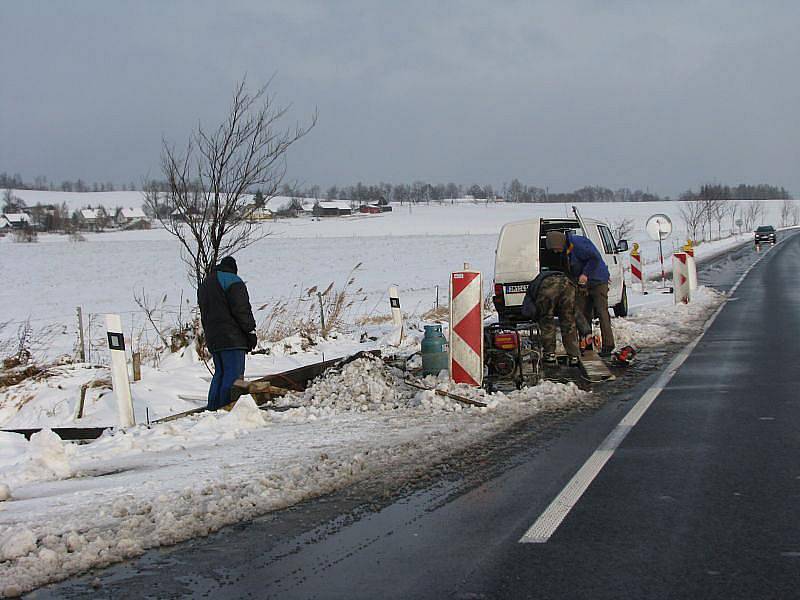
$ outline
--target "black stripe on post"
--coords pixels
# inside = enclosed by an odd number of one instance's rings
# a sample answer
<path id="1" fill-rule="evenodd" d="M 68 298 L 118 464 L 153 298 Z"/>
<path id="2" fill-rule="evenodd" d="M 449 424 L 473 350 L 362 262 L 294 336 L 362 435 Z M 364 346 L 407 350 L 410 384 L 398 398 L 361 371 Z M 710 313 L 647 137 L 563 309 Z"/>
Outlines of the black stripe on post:
<path id="1" fill-rule="evenodd" d="M 125 346 L 124 337 L 122 333 L 107 332 L 109 350 L 120 350 L 125 351 Z"/>

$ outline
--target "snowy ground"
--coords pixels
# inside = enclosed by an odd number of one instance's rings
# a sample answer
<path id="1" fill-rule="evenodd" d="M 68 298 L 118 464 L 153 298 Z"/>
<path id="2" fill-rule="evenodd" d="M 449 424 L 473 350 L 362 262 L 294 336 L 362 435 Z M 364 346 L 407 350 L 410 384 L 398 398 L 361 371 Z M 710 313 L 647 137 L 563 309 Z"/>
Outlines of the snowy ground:
<path id="1" fill-rule="evenodd" d="M 259 411 L 248 397 L 241 400 L 231 413 L 208 413 L 163 424 L 112 432 L 89 444 L 64 443 L 46 429 L 27 442 L 16 434 L 0 434 L 0 497 L 8 498 L 0 504 L 0 579 L 3 593 L 9 595 L 97 566 L 140 554 L 149 547 L 174 543 L 341 488 L 375 474 L 386 474 L 401 465 L 430 463 L 547 408 L 579 406 L 591 401 L 591 395 L 570 385 L 547 382 L 523 391 L 487 396 L 459 385 L 451 390 L 487 401 L 487 408 L 470 408 L 428 392 L 411 389 L 397 381 L 398 373 L 380 363 L 366 360 L 353 363 L 302 392 L 286 398 L 282 403 L 299 407 L 282 412 Z M 665 294 L 630 319 L 613 321 L 621 342 L 647 347 L 691 339 L 721 298 L 720 294 L 701 288 L 693 304 L 674 306 Z M 200 367 L 184 364 L 182 378 L 197 378 L 195 389 L 204 392 Z M 65 382 L 83 367 L 63 367 Z M 67 389 L 62 381 L 62 389 L 47 387 L 53 395 Z M 446 380 L 428 382 L 446 387 Z"/>
<path id="2" fill-rule="evenodd" d="M 138 427 L 110 433 L 89 444 L 66 443 L 46 429 L 27 442 L 17 434 L 0 434 L 0 593 L 10 594 L 141 553 L 144 549 L 183 540 L 334 490 L 401 465 L 430 463 L 547 408 L 577 406 L 592 400 L 574 386 L 548 382 L 527 390 L 483 398 L 487 408 L 468 408 L 445 398 L 405 387 L 391 369 L 360 361 L 283 402 L 300 407 L 281 412 L 263 412 L 245 399 L 229 414 L 204 414 L 147 428 L 142 422 L 204 405 L 210 372 L 191 350 L 185 350 L 144 366 L 142 381 L 132 384 Z M 404 207 L 389 215 L 336 220 L 278 222 L 273 235 L 244 253 L 238 260 L 256 306 L 278 295 L 297 297 L 306 286 L 346 280 L 351 268 L 360 261 L 358 307 L 341 331 L 309 347 L 298 335 L 267 345 L 270 354 L 248 357 L 247 376 L 251 378 L 358 351 L 386 346 L 388 326 L 378 320 L 357 324 L 357 317 L 387 315 L 386 288 L 395 282 L 404 290 L 401 299 L 410 317 L 405 352 L 418 348 L 422 322 L 419 314 L 433 305 L 436 284 L 444 291 L 449 272 L 467 261 L 485 272 L 490 282 L 496 234 L 503 223 L 537 214 L 537 206 L 465 206 Z M 10 271 L 0 295 L 4 320 L 64 316 L 60 338 L 68 351 L 75 335 L 69 326 L 73 306 L 82 304 L 91 312 L 132 310 L 132 290 L 143 286 L 152 294 L 178 298 L 186 280 L 173 241 L 158 230 L 89 236 L 87 243 L 71 243 L 58 236 L 44 236 L 40 244 L 26 245 L 0 241 L 0 255 Z M 108 377 L 107 367 L 95 364 L 64 364 L 52 368 L 47 378 L 31 379 L 0 392 L 0 425 L 6 427 L 115 425 L 115 397 L 103 383 Z M 722 297 L 709 290 L 701 290 L 691 305 L 674 306 L 671 295 L 653 293 L 643 297 L 633 289 L 631 295 L 632 317 L 613 321 L 619 344 L 632 343 L 644 348 L 691 339 Z M 704 259 L 742 242 L 734 238 L 702 245 L 697 254 Z M 89 381 L 84 418 L 73 418 L 80 388 Z M 640 206 L 618 207 L 645 216 L 666 207 Z M 614 207 L 585 207 L 587 216 L 600 216 Z M 461 388 L 455 391 L 467 395 L 482 394 Z M 58 343 L 41 350 L 51 354 Z"/>

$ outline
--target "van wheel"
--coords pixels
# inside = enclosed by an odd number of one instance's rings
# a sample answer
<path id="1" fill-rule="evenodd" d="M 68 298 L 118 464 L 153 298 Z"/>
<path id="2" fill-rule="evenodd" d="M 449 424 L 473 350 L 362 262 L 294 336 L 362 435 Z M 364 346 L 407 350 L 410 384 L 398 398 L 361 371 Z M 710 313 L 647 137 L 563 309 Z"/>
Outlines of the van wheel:
<path id="1" fill-rule="evenodd" d="M 628 314 L 628 308 L 627 293 L 626 286 L 623 284 L 621 301 L 617 304 L 613 306 L 613 310 L 616 317 L 626 317 Z"/>

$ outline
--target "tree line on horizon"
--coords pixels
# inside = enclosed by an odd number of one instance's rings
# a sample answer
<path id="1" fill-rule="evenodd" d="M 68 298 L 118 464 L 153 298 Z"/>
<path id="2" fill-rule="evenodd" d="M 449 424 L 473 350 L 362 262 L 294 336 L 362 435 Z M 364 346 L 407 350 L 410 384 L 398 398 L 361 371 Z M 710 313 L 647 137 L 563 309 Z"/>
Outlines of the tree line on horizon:
<path id="1" fill-rule="evenodd" d="M 56 191 L 82 193 L 93 192 L 135 191 L 139 189 L 134 182 L 118 185 L 112 182 L 94 182 L 90 183 L 80 178 L 74 181 L 70 180 L 65 180 L 60 183 L 49 181 L 46 176 L 36 176 L 32 182 L 25 182 L 19 173 L 11 175 L 4 171 L 0 175 L 0 189 L 32 190 L 45 191 Z"/>
<path id="2" fill-rule="evenodd" d="M 506 202 L 529 203 L 653 202 L 674 200 L 668 196 L 664 196 L 646 191 L 624 187 L 615 190 L 601 186 L 585 186 L 570 192 L 550 192 L 548 188 L 524 184 L 516 178 L 497 189 L 492 185 L 445 183 L 431 183 L 422 181 L 394 184 L 383 182 L 376 184 L 366 184 L 359 182 L 354 185 L 331 186 L 323 190 L 319 185 L 303 186 L 284 182 L 277 191 L 277 195 L 302 198 L 316 198 L 332 200 L 345 200 L 357 203 L 389 202 L 408 203 L 438 203 L 457 198 L 471 197 L 477 201 L 489 201 L 501 198 Z M 74 181 L 68 180 L 56 185 L 43 176 L 37 176 L 33 182 L 25 182 L 19 174 L 9 175 L 4 171 L 0 175 L 0 189 L 59 191 L 82 193 L 91 192 L 128 191 L 162 189 L 166 191 L 169 187 L 168 182 L 151 181 L 139 186 L 132 182 L 119 188 L 112 182 L 89 184 L 80 178 Z M 691 189 L 681 193 L 677 200 L 690 201 L 711 195 L 720 199 L 738 201 L 745 200 L 792 199 L 789 193 L 784 187 L 767 184 L 740 184 L 733 186 L 721 184 L 703 184 L 697 192 Z"/>

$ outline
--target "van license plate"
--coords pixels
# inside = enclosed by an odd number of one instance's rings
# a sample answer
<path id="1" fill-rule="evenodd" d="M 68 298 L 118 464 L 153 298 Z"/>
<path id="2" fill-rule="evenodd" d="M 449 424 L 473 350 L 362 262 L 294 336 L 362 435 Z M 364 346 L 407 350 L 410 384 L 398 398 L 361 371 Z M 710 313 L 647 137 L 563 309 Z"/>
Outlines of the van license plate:
<path id="1" fill-rule="evenodd" d="M 509 285 L 505 286 L 506 293 L 526 293 L 528 286 L 527 284 L 518 284 L 516 285 Z"/>

